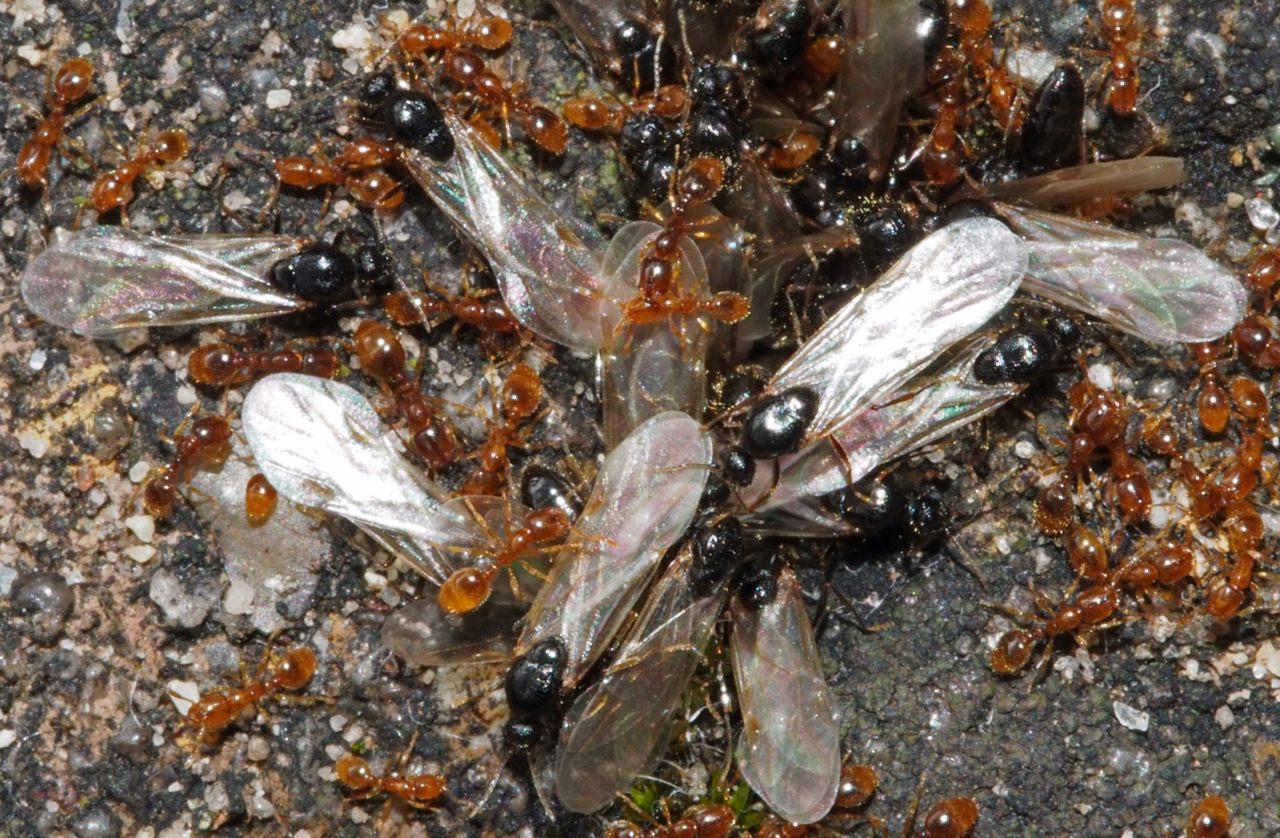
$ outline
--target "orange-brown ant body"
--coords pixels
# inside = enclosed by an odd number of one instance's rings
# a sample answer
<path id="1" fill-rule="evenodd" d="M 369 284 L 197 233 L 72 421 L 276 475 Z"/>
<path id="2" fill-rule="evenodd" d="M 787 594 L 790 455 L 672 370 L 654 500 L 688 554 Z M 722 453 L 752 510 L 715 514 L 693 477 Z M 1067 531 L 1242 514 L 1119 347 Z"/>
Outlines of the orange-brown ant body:
<path id="1" fill-rule="evenodd" d="M 253 679 L 245 686 L 237 689 L 212 691 L 204 695 L 188 709 L 185 719 L 195 727 L 199 737 L 206 744 L 213 744 L 231 724 L 246 710 L 264 699 L 285 691 L 297 691 L 306 686 L 314 675 L 317 663 L 314 651 L 306 647 L 296 647 L 281 655 L 266 676 Z"/>
<path id="2" fill-rule="evenodd" d="M 63 142 L 67 124 L 75 119 L 67 113 L 69 107 L 86 96 L 92 84 L 94 67 L 86 58 L 73 58 L 62 64 L 55 74 L 45 96 L 46 114 L 37 125 L 31 137 L 24 143 L 17 157 L 16 171 L 20 185 L 34 192 L 43 191 L 48 185 L 48 171 L 54 149 Z"/>
<path id="3" fill-rule="evenodd" d="M 226 419 L 218 416 L 206 416 L 195 420 L 189 433 L 179 433 L 174 440 L 175 453 L 170 463 L 156 469 L 148 476 L 143 489 L 143 504 L 146 512 L 162 520 L 172 514 L 180 486 L 190 478 L 195 469 L 216 464 L 225 459 L 230 450 L 231 429 Z"/>
<path id="4" fill-rule="evenodd" d="M 391 329 L 376 320 L 366 320 L 357 328 L 354 338 L 356 353 L 364 370 L 392 395 L 408 429 L 410 449 L 434 469 L 439 470 L 455 461 L 460 453 L 455 433 L 449 424 L 433 407 L 406 368 L 406 355 L 402 344 Z"/>
<path id="5" fill-rule="evenodd" d="M 213 387 L 227 387 L 246 383 L 261 375 L 289 372 L 331 379 L 340 368 L 341 362 L 336 352 L 324 347 L 309 347 L 298 350 L 287 349 L 264 352 L 238 349 L 227 344 L 215 343 L 201 346 L 194 350 L 188 360 L 188 377 L 196 384 Z"/>
<path id="6" fill-rule="evenodd" d="M 136 155 L 126 160 L 114 169 L 104 172 L 98 176 L 91 191 L 90 205 L 100 216 L 117 209 L 124 215 L 128 204 L 134 199 L 134 182 L 152 169 L 174 164 L 186 158 L 190 150 L 190 141 L 186 132 L 180 129 L 172 129 L 157 134 L 153 140 L 145 144 Z"/>
<path id="7" fill-rule="evenodd" d="M 499 399 L 499 420 L 492 429 L 486 442 L 473 454 L 479 461 L 479 465 L 468 477 L 461 490 L 462 495 L 497 495 L 510 463 L 508 448 L 519 443 L 521 432 L 521 425 L 534 415 L 542 399 L 542 384 L 539 374 L 527 365 L 519 364 L 511 372 L 501 388 Z"/>
<path id="8" fill-rule="evenodd" d="M 460 569 L 454 572 L 439 589 L 438 600 L 442 609 L 451 614 L 467 613 L 481 606 L 491 594 L 493 582 L 500 571 L 531 555 L 546 545 L 564 538 L 569 532 L 571 524 L 567 515 L 555 506 L 532 510 L 526 517 L 523 526 L 510 532 L 503 547 L 492 556 L 474 566 Z"/>

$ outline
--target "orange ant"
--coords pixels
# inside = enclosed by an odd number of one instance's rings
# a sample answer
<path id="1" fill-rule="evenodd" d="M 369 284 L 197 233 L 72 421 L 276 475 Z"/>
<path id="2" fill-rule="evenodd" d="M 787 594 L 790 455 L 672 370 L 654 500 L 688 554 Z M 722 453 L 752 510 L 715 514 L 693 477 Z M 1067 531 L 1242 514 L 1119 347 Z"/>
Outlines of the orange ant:
<path id="1" fill-rule="evenodd" d="M 325 347 L 311 347 L 300 350 L 282 350 L 263 352 L 237 349 L 227 344 L 215 343 L 201 346 L 193 351 L 188 362 L 188 377 L 196 384 L 213 387 L 226 387 L 246 383 L 261 375 L 290 372 L 330 379 L 337 373 L 341 363 L 337 353 Z"/>
<path id="2" fill-rule="evenodd" d="M 723 324 L 734 324 L 745 318 L 749 312 L 747 300 L 739 293 L 726 291 L 718 292 L 706 300 L 695 293 L 682 293 L 680 280 L 681 244 L 696 223 L 689 220 L 689 211 L 709 202 L 721 188 L 725 173 L 723 164 L 714 157 L 704 155 L 696 158 L 681 170 L 676 179 L 672 214 L 662 231 L 649 243 L 650 254 L 642 260 L 638 284 L 639 294 L 622 305 L 623 318 L 619 325 L 645 325 L 671 319 L 678 315 L 707 315 Z"/>
<path id="3" fill-rule="evenodd" d="M 959 47 L 964 59 L 963 65 L 975 68 L 987 86 L 987 104 L 998 125 L 1009 135 L 1017 134 L 1022 118 L 1022 110 L 1018 85 L 1005 67 L 993 62 L 994 48 L 990 35 L 993 18 L 991 7 L 987 0 L 951 0 L 951 16 L 959 33 Z"/>
<path id="4" fill-rule="evenodd" d="M 724 804 L 697 804 L 686 809 L 679 820 L 647 829 L 625 822 L 611 825 L 605 834 L 609 838 L 680 838 L 684 836 L 703 838 L 725 838 L 733 833 L 736 816 L 732 808 Z"/>
<path id="5" fill-rule="evenodd" d="M 442 469 L 456 460 L 460 451 L 453 430 L 431 405 L 407 371 L 405 350 L 393 331 L 379 321 L 365 320 L 357 329 L 354 337 L 356 352 L 363 369 L 393 396 L 398 408 L 408 427 L 410 448 L 435 470 Z"/>
<path id="6" fill-rule="evenodd" d="M 349 754 L 342 756 L 335 765 L 337 780 L 344 788 L 348 800 L 365 800 L 381 794 L 388 796 L 388 805 L 392 799 L 398 799 L 416 809 L 430 808 L 446 790 L 445 779 L 440 775 L 428 773 L 405 773 L 405 766 L 417 740 L 416 733 L 392 770 L 385 775 L 378 775 L 364 758 Z"/>
<path id="7" fill-rule="evenodd" d="M 314 651 L 307 647 L 294 647 L 280 657 L 265 678 L 261 676 L 268 660 L 265 654 L 257 677 L 240 689 L 213 691 L 204 695 L 187 710 L 186 718 L 196 729 L 200 739 L 206 744 L 214 744 L 222 734 L 245 710 L 266 698 L 285 690 L 292 691 L 300 690 L 308 684 L 316 671 L 317 663 Z"/>
<path id="8" fill-rule="evenodd" d="M 21 148 L 17 159 L 16 170 L 20 185 L 32 191 L 42 191 L 48 187 L 48 170 L 54 148 L 61 146 L 67 124 L 74 121 L 78 114 L 68 115 L 67 108 L 87 95 L 92 84 L 94 69 L 92 63 L 83 58 L 74 58 L 65 62 L 57 71 L 47 88 L 45 96 L 46 114 L 40 121 L 32 135 Z"/>
<path id="9" fill-rule="evenodd" d="M 90 205 L 100 216 L 117 209 L 121 212 L 122 220 L 126 220 L 127 205 L 134 199 L 134 182 L 151 169 L 174 164 L 184 159 L 190 151 L 190 141 L 186 132 L 180 129 L 173 129 L 159 133 L 151 143 L 145 144 L 135 156 L 127 159 L 116 168 L 100 174 L 94 184 L 91 192 Z"/>
<path id="10" fill-rule="evenodd" d="M 1189 577 L 1194 568 L 1194 556 L 1190 549 L 1181 545 L 1169 544 L 1148 555 L 1132 559 L 1113 571 L 1105 570 L 1105 555 L 1101 561 L 1101 571 L 1094 567 L 1079 575 L 1095 580 L 1095 584 L 1058 605 L 1049 616 L 1030 629 L 1012 629 L 1000 637 L 990 656 L 991 667 L 997 674 L 1012 675 L 1022 671 L 1028 664 L 1036 646 L 1045 643 L 1043 664 L 1047 664 L 1052 651 L 1052 642 L 1063 635 L 1104 628 L 1120 608 L 1124 590 L 1146 595 L 1158 584 L 1169 586 L 1176 585 Z"/>
<path id="11" fill-rule="evenodd" d="M 456 297 L 440 293 L 433 295 L 405 290 L 390 293 L 384 297 L 384 308 L 388 316 L 398 326 L 406 327 L 422 323 L 428 320 L 451 318 L 485 332 L 518 333 L 522 328 L 501 297 Z"/>
<path id="12" fill-rule="evenodd" d="M 180 486 L 189 479 L 196 468 L 214 465 L 224 460 L 229 453 L 232 431 L 226 419 L 219 416 L 206 416 L 195 420 L 189 433 L 180 433 L 174 439 L 175 452 L 171 463 L 153 470 L 147 479 L 143 491 L 143 504 L 146 512 L 159 519 L 165 519 L 172 514 Z"/>
<path id="13" fill-rule="evenodd" d="M 345 188 L 354 200 L 363 205 L 381 212 L 389 212 L 399 207 L 404 199 L 403 185 L 378 167 L 396 162 L 399 158 L 398 151 L 393 144 L 366 137 L 348 142 L 331 160 L 296 155 L 275 159 L 273 166 L 279 184 L 305 190 L 323 187 Z"/>
<path id="14" fill-rule="evenodd" d="M 1104 0 L 1102 8 L 1102 22 L 1110 53 L 1110 68 L 1104 96 L 1106 104 L 1115 115 L 1123 117 L 1133 116 L 1136 109 L 1139 92 L 1139 79 L 1130 45 L 1139 36 L 1135 11 L 1131 0 Z"/>
<path id="15" fill-rule="evenodd" d="M 688 106 L 688 93 L 682 85 L 671 84 L 660 87 L 655 92 L 639 96 L 632 105 L 628 105 L 617 99 L 610 100 L 592 96 L 577 97 L 567 101 L 562 108 L 565 120 L 582 130 L 615 134 L 620 132 L 627 116 L 632 113 L 653 113 L 666 119 L 677 119 L 683 116 Z"/>
<path id="16" fill-rule="evenodd" d="M 523 526 L 508 533 L 505 544 L 491 556 L 473 566 L 459 569 L 448 578 L 438 591 L 438 601 L 443 610 L 451 614 L 467 613 L 483 605 L 491 594 L 493 581 L 501 570 L 510 567 L 548 544 L 558 541 L 568 534 L 571 524 L 568 516 L 555 506 L 531 510 L 525 517 Z"/>
<path id="17" fill-rule="evenodd" d="M 1222 797 L 1215 795 L 1208 795 L 1195 805 L 1188 818 L 1185 831 L 1186 838 L 1224 838 L 1230 830 L 1231 822 L 1230 813 L 1227 803 Z"/>
<path id="18" fill-rule="evenodd" d="M 267 521 L 274 512 L 278 501 L 277 491 L 262 473 L 256 473 L 251 476 L 246 485 L 245 496 L 245 509 L 247 520 L 251 526 L 259 526 Z"/>
<path id="19" fill-rule="evenodd" d="M 806 165 L 821 149 L 821 142 L 815 134 L 803 128 L 797 128 L 784 133 L 772 141 L 764 157 L 765 164 L 775 172 L 784 173 L 796 171 Z"/>
<path id="20" fill-rule="evenodd" d="M 472 455 L 479 458 L 479 466 L 465 481 L 461 490 L 462 495 L 497 495 L 502 479 L 510 463 L 508 448 L 517 443 L 520 426 L 534 414 L 542 399 L 542 384 L 538 373 L 527 365 L 519 364 L 511 372 L 501 388 L 499 410 L 500 421 L 496 423 L 484 445 Z"/>
<path id="21" fill-rule="evenodd" d="M 510 43 L 513 33 L 512 25 L 508 20 L 498 17 L 481 17 L 470 21 L 461 28 L 441 29 L 421 23 L 412 24 L 399 36 L 398 46 L 408 57 L 421 59 L 430 54 L 444 52 L 462 47 L 473 47 L 489 51 L 499 51 Z"/>
<path id="22" fill-rule="evenodd" d="M 937 115 L 928 140 L 921 154 L 921 165 L 928 182 L 935 185 L 946 185 L 956 180 L 961 175 L 961 165 L 957 127 L 963 103 L 960 69 L 962 58 L 949 48 L 939 59 L 939 67 L 947 68 L 942 71 L 946 80 L 939 93 Z"/>
<path id="23" fill-rule="evenodd" d="M 487 110 L 500 112 L 504 123 L 508 123 L 512 114 L 516 117 L 533 143 L 547 153 L 558 156 L 565 152 L 568 142 L 568 131 L 563 121 L 552 111 L 527 97 L 519 84 L 510 88 L 495 74 L 487 69 L 484 61 L 478 54 L 464 47 L 448 49 L 443 60 L 442 75 L 460 86 L 473 101 Z M 496 145 L 496 138 L 483 122 L 473 119 L 472 124 L 479 128 L 490 143 Z"/>

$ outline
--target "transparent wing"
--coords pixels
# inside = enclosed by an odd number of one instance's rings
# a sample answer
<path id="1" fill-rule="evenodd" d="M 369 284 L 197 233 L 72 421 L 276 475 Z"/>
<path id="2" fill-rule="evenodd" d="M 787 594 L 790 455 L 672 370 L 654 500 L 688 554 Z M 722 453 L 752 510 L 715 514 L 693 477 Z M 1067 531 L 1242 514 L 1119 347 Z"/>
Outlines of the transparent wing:
<path id="1" fill-rule="evenodd" d="M 555 558 L 553 567 L 529 613 L 515 653 L 522 654 L 541 641 L 559 637 L 567 646 L 565 686 L 571 688 L 603 653 L 632 608 L 668 548 L 682 535 L 693 518 L 712 460 L 711 436 L 686 414 L 670 412 L 648 419 L 608 455 L 598 474 L 593 491 L 566 547 Z"/>
<path id="2" fill-rule="evenodd" d="M 303 308 L 306 303 L 277 291 L 265 277 L 265 267 L 300 250 L 299 241 L 281 237 L 222 236 L 165 238 L 141 234 L 117 226 L 96 226 L 80 230 L 33 258 L 19 280 L 25 305 L 46 321 L 88 337 L 101 337 L 132 328 L 200 324 L 270 317 Z"/>
<path id="3" fill-rule="evenodd" d="M 649 772 L 664 751 L 671 732 L 671 724 L 709 640 L 725 598 L 723 590 L 696 600 L 689 589 L 689 571 L 692 560 L 691 548 L 685 547 L 656 583 L 618 655 L 602 677 L 577 698 L 564 719 L 557 752 L 557 796 L 570 811 L 590 813 L 610 804 L 640 775 Z"/>
<path id="4" fill-rule="evenodd" d="M 953 344 L 977 330 L 1009 301 L 1022 279 L 1028 263 L 1028 247 L 996 219 L 969 218 L 945 226 L 923 239 L 864 291 L 836 312 L 779 370 L 765 390 L 770 394 L 802 385 L 819 394 L 817 410 L 807 436 L 808 442 L 836 432 L 866 407 L 885 398 Z"/>
<path id="5" fill-rule="evenodd" d="M 352 387 L 334 381 L 296 374 L 278 374 L 261 379 L 248 393 L 242 411 L 243 430 L 261 470 L 280 495 L 300 505 L 319 509 L 349 520 L 414 563 L 434 584 L 441 584 L 453 570 L 452 556 L 464 548 L 483 549 L 490 536 L 456 506 L 444 506 L 448 494 L 402 456 L 396 437 L 389 433 L 368 401 Z"/>
<path id="6" fill-rule="evenodd" d="M 706 356 L 712 335 L 712 325 L 701 317 L 677 316 L 665 321 L 643 325 L 621 324 L 613 330 L 601 355 L 602 383 L 606 446 L 615 446 L 644 421 L 663 412 L 678 411 L 699 417 L 705 404 Z M 635 294 L 642 260 L 649 254 L 651 243 L 663 229 L 653 222 L 639 221 L 624 225 L 611 240 L 602 260 L 602 269 Z M 680 277 L 682 292 L 705 296 L 709 293 L 706 267 L 700 252 L 690 239 L 681 239 Z"/>
<path id="7" fill-rule="evenodd" d="M 616 320 L 616 298 L 597 262 L 605 242 L 594 229 L 553 208 L 464 120 L 445 114 L 456 144 L 455 154 L 443 163 L 409 149 L 402 150 L 404 163 L 427 194 L 484 255 L 489 262 L 507 306 L 523 325 L 546 339 L 580 351 L 595 352 L 605 343 L 605 320 Z"/>
<path id="8" fill-rule="evenodd" d="M 821 819 L 833 806 L 841 769 L 839 724 L 825 679 L 800 587 L 790 568 L 782 569 L 775 601 L 754 612 L 735 600 L 732 607 L 733 627 L 730 647 L 744 726 L 737 748 L 738 765 L 746 781 L 774 812 L 792 823 L 807 824 Z"/>
<path id="9" fill-rule="evenodd" d="M 1176 239 L 1154 238 L 1067 216 L 1001 204 L 996 210 L 1031 247 L 1031 258 L 1023 289 L 1103 320 L 1117 328 L 1154 343 L 1204 342 L 1222 337 L 1244 316 L 1248 302 L 1246 290 L 1233 273 L 1190 244 Z"/>
<path id="10" fill-rule="evenodd" d="M 836 79 L 836 94 L 831 108 L 836 136 L 854 136 L 865 143 L 871 160 L 873 179 L 878 179 L 886 170 L 897 130 L 900 111 L 905 98 L 921 84 L 924 71 L 924 46 L 919 31 L 920 16 L 918 0 L 843 0 L 838 5 L 842 13 L 849 42 L 844 65 Z"/>
<path id="11" fill-rule="evenodd" d="M 908 382 L 882 404 L 865 409 L 832 436 L 819 439 L 797 453 L 758 463 L 756 479 L 742 494 L 743 503 L 751 511 L 743 517 L 764 532 L 793 536 L 837 536 L 851 533 L 853 528 L 825 507 L 819 497 L 856 482 L 886 464 L 943 437 L 1000 407 L 1024 388 L 1014 384 L 983 384 L 972 375 L 975 357 L 996 342 L 994 334 L 975 338 L 951 361 Z"/>
<path id="12" fill-rule="evenodd" d="M 1143 157 L 1086 164 L 1056 170 L 1037 176 L 982 186 L 975 192 L 980 196 L 1044 207 L 1084 203 L 1092 199 L 1138 193 L 1171 187 L 1182 182 L 1185 176 L 1182 158 L 1170 157 Z"/>
<path id="13" fill-rule="evenodd" d="M 464 615 L 450 615 L 441 609 L 433 592 L 401 607 L 384 621 L 381 635 L 383 645 L 407 662 L 422 666 L 432 666 L 509 661 L 515 636 L 514 627 L 527 610 L 528 603 L 515 601 L 504 588 L 496 587 L 494 593 L 483 607 Z"/>

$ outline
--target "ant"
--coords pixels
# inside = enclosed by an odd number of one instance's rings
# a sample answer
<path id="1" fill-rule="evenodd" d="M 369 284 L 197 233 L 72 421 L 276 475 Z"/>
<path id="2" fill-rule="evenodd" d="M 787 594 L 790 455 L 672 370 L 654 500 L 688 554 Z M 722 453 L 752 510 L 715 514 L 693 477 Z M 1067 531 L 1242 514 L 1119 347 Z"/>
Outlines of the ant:
<path id="1" fill-rule="evenodd" d="M 67 108 L 87 95 L 92 84 L 94 67 L 86 58 L 73 58 L 61 65 L 47 86 L 45 97 L 46 114 L 19 152 L 16 169 L 20 185 L 34 192 L 46 190 L 48 183 L 48 170 L 54 149 L 62 144 L 66 126 L 78 117 L 79 113 L 68 115 Z"/>
<path id="2" fill-rule="evenodd" d="M 175 454 L 169 464 L 153 470 L 147 479 L 143 489 L 143 505 L 146 512 L 159 520 L 172 515 L 180 486 L 190 478 L 195 469 L 215 465 L 225 460 L 230 451 L 231 427 L 225 418 L 218 416 L 206 416 L 195 420 L 189 433 L 179 433 L 174 439 Z"/>
<path id="3" fill-rule="evenodd" d="M 404 290 L 390 293 L 383 298 L 384 309 L 392 322 L 399 326 L 406 327 L 423 323 L 433 319 L 439 321 L 450 318 L 485 332 L 508 333 L 518 333 L 523 328 L 500 296 L 453 296 L 436 289 L 434 294 Z"/>
<path id="4" fill-rule="evenodd" d="M 405 195 L 402 183 L 391 177 L 379 167 L 397 162 L 400 154 L 393 144 L 368 137 L 361 137 L 346 143 L 332 159 L 314 158 L 299 155 L 280 158 L 273 161 L 273 167 L 279 184 L 305 190 L 323 187 L 344 188 L 356 202 L 380 212 L 389 212 L 398 208 L 403 202 Z"/>
<path id="5" fill-rule="evenodd" d="M 1136 22 L 1136 14 L 1132 0 L 1104 0 L 1102 8 L 1102 23 L 1105 37 L 1108 42 L 1110 67 L 1104 95 L 1106 105 L 1116 116 L 1129 117 L 1135 113 L 1139 94 L 1139 79 L 1130 44 L 1138 39 L 1139 31 Z"/>
<path id="6" fill-rule="evenodd" d="M 726 838 L 733 833 L 736 816 L 732 808 L 725 804 L 697 804 L 684 810 L 679 820 L 647 829 L 625 822 L 611 825 L 605 834 L 610 838 L 679 838 L 683 836 L 702 838 Z"/>
<path id="7" fill-rule="evenodd" d="M 190 141 L 186 132 L 180 129 L 172 129 L 160 133 L 148 144 L 144 144 L 136 155 L 127 159 L 116 168 L 100 174 L 93 185 L 90 198 L 90 206 L 101 216 L 115 210 L 120 210 L 122 222 L 127 222 L 127 206 L 134 198 L 134 182 L 151 169 L 172 165 L 186 158 L 190 149 Z"/>
<path id="8" fill-rule="evenodd" d="M 335 765 L 337 780 L 347 793 L 347 800 L 365 800 L 381 794 L 387 795 L 389 804 L 395 798 L 416 809 L 430 808 L 446 790 L 445 778 L 437 774 L 427 773 L 405 773 L 405 766 L 417 740 L 416 731 L 409 744 L 391 771 L 384 775 L 378 775 L 364 758 L 349 754 L 342 756 Z"/>
<path id="9" fill-rule="evenodd" d="M 498 76 L 487 69 L 483 59 L 476 53 L 464 47 L 457 47 L 446 51 L 441 74 L 459 86 L 473 102 L 487 110 L 500 113 L 505 125 L 513 114 L 532 142 L 540 149 L 555 156 L 560 156 L 565 152 L 568 142 L 568 131 L 563 121 L 551 110 L 535 102 L 524 94 L 520 83 L 509 88 Z M 483 123 L 476 124 L 492 145 L 497 138 Z"/>
<path id="10" fill-rule="evenodd" d="M 263 352 L 237 349 L 225 343 L 214 343 L 198 347 L 192 352 L 188 362 L 188 377 L 196 384 L 213 387 L 226 387 L 246 383 L 261 375 L 290 372 L 324 378 L 333 378 L 342 364 L 336 352 L 324 347 L 311 347 L 300 350 L 287 349 Z"/>
<path id="11" fill-rule="evenodd" d="M 680 282 L 681 244 L 697 223 L 689 219 L 690 211 L 706 204 L 719 192 L 725 176 L 724 166 L 715 156 L 703 155 L 692 160 L 677 176 L 672 199 L 673 210 L 663 229 L 649 244 L 649 254 L 641 261 L 638 284 L 639 294 L 622 305 L 623 318 L 619 325 L 644 325 L 670 319 L 677 315 L 708 315 L 719 322 L 730 325 L 744 319 L 749 312 L 747 300 L 737 292 L 721 291 L 704 300 L 695 293 L 683 293 Z"/>
<path id="12" fill-rule="evenodd" d="M 317 665 L 316 656 L 311 648 L 300 646 L 287 651 L 275 662 L 269 673 L 263 676 L 269 657 L 264 655 L 258 675 L 242 688 L 230 690 L 217 690 L 206 694 L 187 710 L 186 719 L 195 727 L 200 738 L 205 744 L 214 744 L 225 730 L 249 707 L 254 706 L 264 698 L 275 695 L 283 691 L 297 691 L 306 686 L 314 675 Z"/>
<path id="13" fill-rule="evenodd" d="M 487 440 L 479 450 L 471 455 L 479 458 L 479 466 L 465 481 L 461 490 L 462 495 L 496 495 L 510 462 L 507 448 L 518 443 L 520 426 L 533 415 L 542 400 L 542 383 L 537 371 L 524 364 L 519 364 L 511 372 L 502 387 L 499 399 L 499 422 L 495 424 Z"/>
<path id="14" fill-rule="evenodd" d="M 993 18 L 992 10 L 987 0 L 951 0 L 950 13 L 959 33 L 959 47 L 964 59 L 963 65 L 973 67 L 979 73 L 987 87 L 987 104 L 998 125 L 1009 135 L 1017 134 L 1023 116 L 1018 85 L 1009 72 L 1002 64 L 993 62 L 994 48 L 990 34 Z"/>
<path id="15" fill-rule="evenodd" d="M 457 570 L 445 582 L 438 591 L 439 604 L 444 611 L 451 614 L 467 613 L 481 606 L 491 594 L 493 582 L 501 569 L 508 568 L 545 545 L 562 539 L 570 530 L 571 522 L 567 514 L 554 506 L 531 510 L 525 517 L 523 526 L 507 533 L 505 543 L 499 550 L 475 565 Z"/>
<path id="16" fill-rule="evenodd" d="M 459 448 L 454 431 L 432 406 L 406 369 L 406 354 L 402 344 L 391 329 L 376 320 L 366 320 L 357 328 L 354 338 L 356 353 L 364 370 L 392 395 L 408 427 L 410 449 L 424 460 L 432 469 L 441 470 L 458 459 Z"/>
<path id="17" fill-rule="evenodd" d="M 633 104 L 628 105 L 615 98 L 611 101 L 603 98 L 591 96 L 578 97 L 568 100 L 562 108 L 565 120 L 584 131 L 600 132 L 616 135 L 622 132 L 623 125 L 629 115 L 650 113 L 665 119 L 677 119 L 683 116 L 689 104 L 688 93 L 684 86 L 672 84 L 663 86 L 652 92 L 638 97 Z"/>

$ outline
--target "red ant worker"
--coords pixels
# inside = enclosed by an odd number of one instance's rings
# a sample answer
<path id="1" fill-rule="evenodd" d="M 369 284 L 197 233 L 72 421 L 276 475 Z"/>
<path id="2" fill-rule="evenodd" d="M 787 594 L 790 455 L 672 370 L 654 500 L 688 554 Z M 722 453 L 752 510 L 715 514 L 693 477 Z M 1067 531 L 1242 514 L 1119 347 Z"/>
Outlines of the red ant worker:
<path id="1" fill-rule="evenodd" d="M 215 744 L 223 733 L 242 713 L 262 700 L 284 691 L 298 691 L 307 685 L 315 674 L 317 663 L 314 651 L 307 647 L 294 647 L 275 660 L 266 677 L 261 677 L 270 659 L 265 654 L 258 675 L 242 688 L 227 690 L 215 690 L 204 695 L 187 710 L 186 720 L 195 727 L 199 739 L 206 744 Z"/>
<path id="2" fill-rule="evenodd" d="M 421 390 L 417 380 L 407 371 L 405 348 L 391 329 L 376 320 L 366 320 L 357 328 L 354 338 L 356 353 L 363 370 L 392 396 L 407 426 L 409 437 L 407 446 L 433 469 L 440 470 L 454 462 L 461 453 L 454 430 Z"/>
<path id="3" fill-rule="evenodd" d="M 158 519 L 164 519 L 172 514 L 181 485 L 186 482 L 197 468 L 213 467 L 221 463 L 230 453 L 231 428 L 226 419 L 219 416 L 207 416 L 194 420 L 190 432 L 177 434 L 174 439 L 175 453 L 170 463 L 153 470 L 148 476 L 143 488 L 143 505 L 146 512 Z"/>
<path id="4" fill-rule="evenodd" d="M 1107 81 L 1104 96 L 1106 105 L 1115 115 L 1123 117 L 1132 116 L 1136 111 L 1139 93 L 1139 79 L 1131 44 L 1137 40 L 1140 33 L 1132 0 L 1104 0 L 1102 8 L 1102 23 L 1110 54 L 1109 77 Z"/>
<path id="5" fill-rule="evenodd" d="M 90 205 L 100 216 L 119 209 L 123 221 L 127 221 L 127 206 L 134 198 L 134 184 L 137 179 L 154 169 L 173 165 L 185 159 L 190 149 L 190 141 L 185 131 L 177 128 L 158 133 L 153 140 L 143 145 L 136 155 L 127 159 L 117 167 L 100 174 L 93 186 L 90 197 Z"/>
<path id="6" fill-rule="evenodd" d="M 224 343 L 214 343 L 201 346 L 194 350 L 188 359 L 188 377 L 196 384 L 212 387 L 226 387 L 247 383 L 260 376 L 277 373 L 291 372 L 331 379 L 341 367 L 341 361 L 336 352 L 325 347 L 309 347 L 298 350 L 287 349 L 264 352 L 238 349 Z"/>
<path id="7" fill-rule="evenodd" d="M 462 495 L 497 495 L 510 464 L 509 447 L 520 445 L 523 435 L 521 426 L 534 415 L 542 400 L 542 381 L 536 370 L 524 364 L 519 364 L 509 374 L 500 391 L 498 408 L 499 420 L 493 427 L 487 440 L 481 448 L 469 455 L 479 460 L 479 465 L 466 480 L 461 490 Z"/>
<path id="8" fill-rule="evenodd" d="M 65 62 L 54 75 L 45 95 L 46 114 L 38 124 L 33 134 L 21 148 L 16 165 L 18 180 L 23 187 L 34 192 L 42 192 L 48 187 L 48 170 L 54 149 L 63 145 L 66 126 L 77 118 L 78 114 L 67 114 L 69 106 L 84 98 L 90 90 L 94 73 L 93 65 L 85 58 L 74 58 Z"/>
<path id="9" fill-rule="evenodd" d="M 348 801 L 366 800 L 379 795 L 386 795 L 388 806 L 396 799 L 416 809 L 426 809 L 434 806 L 446 790 L 445 779 L 436 773 L 406 772 L 405 767 L 417 740 L 416 731 L 408 746 L 401 755 L 395 767 L 384 775 L 377 774 L 364 758 L 349 754 L 339 758 L 334 768 L 338 783 L 343 787 Z"/>
<path id="10" fill-rule="evenodd" d="M 443 610 L 451 614 L 469 613 L 482 605 L 489 599 L 494 581 L 500 572 L 544 549 L 548 545 L 563 539 L 570 530 L 571 522 L 564 512 L 554 507 L 545 507 L 528 512 L 522 526 L 509 532 L 504 545 L 496 552 L 475 565 L 457 570 L 447 579 L 438 592 L 438 601 Z"/>

